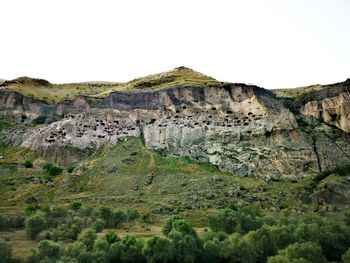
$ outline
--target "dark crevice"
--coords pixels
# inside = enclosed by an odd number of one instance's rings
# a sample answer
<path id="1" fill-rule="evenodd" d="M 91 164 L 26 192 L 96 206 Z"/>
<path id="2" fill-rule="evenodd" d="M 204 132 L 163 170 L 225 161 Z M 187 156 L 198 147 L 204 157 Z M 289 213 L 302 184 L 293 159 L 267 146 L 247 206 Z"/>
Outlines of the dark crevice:
<path id="1" fill-rule="evenodd" d="M 322 172 L 322 170 L 320 162 L 320 158 L 317 151 L 316 141 L 316 137 L 313 133 L 311 136 L 312 142 L 313 151 L 314 151 L 316 156 L 319 170 L 319 172 Z"/>

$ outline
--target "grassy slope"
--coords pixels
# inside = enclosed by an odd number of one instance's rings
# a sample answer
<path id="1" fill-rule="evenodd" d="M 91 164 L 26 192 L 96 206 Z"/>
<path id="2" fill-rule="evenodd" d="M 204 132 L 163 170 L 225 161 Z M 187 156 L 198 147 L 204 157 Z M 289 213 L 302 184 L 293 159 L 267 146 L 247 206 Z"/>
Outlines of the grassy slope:
<path id="1" fill-rule="evenodd" d="M 315 96 L 315 99 L 319 99 L 322 97 L 329 96 L 333 96 L 343 91 L 343 90 L 347 90 L 350 84 L 350 80 L 349 79 L 344 82 L 337 83 L 325 85 L 314 85 L 289 89 L 278 89 L 270 90 L 279 97 L 286 98 L 291 98 L 299 100 L 304 100 L 313 99 Z"/>
<path id="2" fill-rule="evenodd" d="M 226 199 L 226 204 L 236 204 L 242 206 L 254 208 L 262 208 L 263 213 L 267 214 L 280 213 L 271 211 L 271 207 L 280 209 L 287 208 L 302 212 L 312 211 L 320 206 L 310 204 L 310 188 L 313 182 L 311 178 L 301 180 L 297 182 L 281 181 L 265 181 L 257 178 L 247 177 L 239 177 L 219 171 L 216 167 L 209 164 L 199 164 L 184 158 L 165 157 L 144 147 L 141 139 L 131 137 L 124 141 L 111 147 L 105 146 L 101 148 L 92 156 L 84 161 L 86 170 L 81 174 L 70 174 L 65 171 L 59 176 L 54 179 L 54 187 L 31 183 L 32 178 L 46 178 L 46 174 L 42 171 L 41 167 L 44 162 L 30 150 L 17 147 L 10 147 L 0 143 L 0 155 L 4 158 L 0 159 L 0 211 L 8 215 L 22 214 L 26 205 L 26 201 L 33 197 L 39 200 L 41 205 L 67 206 L 70 202 L 78 200 L 82 202 L 84 206 L 93 206 L 108 205 L 126 210 L 130 208 L 137 208 L 141 214 L 154 211 L 155 207 L 168 207 L 176 210 L 178 214 L 190 221 L 197 229 L 199 234 L 203 233 L 203 227 L 208 226 L 207 215 L 221 206 L 221 201 Z M 128 234 L 137 237 L 146 238 L 160 233 L 162 224 L 169 215 L 163 216 L 152 214 L 152 224 L 145 226 L 139 222 L 114 230 L 121 236 Z M 23 257 L 37 243 L 28 239 L 23 229 L 9 232 L 0 232 L 1 237 L 9 238 L 14 250 L 16 257 Z M 341 221 L 348 202 L 349 198 L 342 203 L 334 204 L 338 209 L 333 212 L 324 215 Z M 325 184 L 336 183 L 345 178 L 332 175 L 312 187 L 317 190 Z M 230 190 L 239 191 L 239 197 L 226 197 L 224 193 Z M 155 176 L 152 184 L 148 186 L 143 185 L 146 179 L 151 173 Z M 22 165 L 25 160 L 33 160 L 34 168 L 26 168 Z M 221 178 L 217 183 L 212 180 L 214 176 Z M 208 199 L 208 194 L 214 194 L 215 198 Z M 140 186 L 138 190 L 132 190 L 136 184 Z M 192 201 L 194 197 L 198 201 Z"/>
<path id="3" fill-rule="evenodd" d="M 184 67 L 180 67 L 173 70 L 136 79 L 126 83 L 89 82 L 83 83 L 57 84 L 53 84 L 46 81 L 24 77 L 5 83 L 1 88 L 19 92 L 24 95 L 33 97 L 51 103 L 56 103 L 65 100 L 71 100 L 80 95 L 99 97 L 105 97 L 114 91 L 137 91 L 154 90 L 168 87 L 194 85 L 205 85 L 218 86 L 222 83 L 212 78 L 200 73 Z"/>
<path id="4" fill-rule="evenodd" d="M 216 167 L 208 164 L 199 164 L 184 158 L 165 157 L 144 147 L 140 138 L 130 138 L 126 141 L 122 142 L 110 148 L 106 146 L 102 148 L 93 156 L 85 161 L 85 171 L 81 174 L 70 174 L 66 172 L 54 179 L 55 187 L 49 187 L 42 184 L 35 184 L 31 182 L 33 177 L 44 179 L 46 175 L 41 168 L 43 161 L 38 158 L 31 151 L 17 148 L 1 146 L 0 153 L 4 158 L 0 163 L 0 197 L 1 209 L 23 209 L 27 201 L 34 197 L 42 204 L 54 203 L 58 205 L 65 205 L 75 200 L 80 200 L 83 204 L 97 206 L 102 204 L 125 209 L 132 207 L 138 208 L 142 212 L 151 212 L 160 207 L 173 209 L 193 222 L 197 226 L 204 225 L 208 213 L 217 208 L 227 204 L 236 204 L 265 209 L 268 214 L 271 208 L 283 209 L 285 207 L 299 209 L 303 209 L 303 203 L 308 203 L 310 193 L 305 190 L 310 185 L 311 179 L 305 179 L 298 182 L 267 182 L 257 178 L 247 177 L 239 177 L 219 171 Z M 21 164 L 27 159 L 34 160 L 34 168 L 27 169 Z M 143 185 L 147 177 L 152 174 L 155 176 L 152 184 L 148 186 Z M 231 190 L 240 192 L 238 197 L 226 197 L 225 193 Z M 212 179 L 216 176 L 222 179 L 216 182 Z M 132 190 L 135 185 L 139 186 L 139 190 Z"/>

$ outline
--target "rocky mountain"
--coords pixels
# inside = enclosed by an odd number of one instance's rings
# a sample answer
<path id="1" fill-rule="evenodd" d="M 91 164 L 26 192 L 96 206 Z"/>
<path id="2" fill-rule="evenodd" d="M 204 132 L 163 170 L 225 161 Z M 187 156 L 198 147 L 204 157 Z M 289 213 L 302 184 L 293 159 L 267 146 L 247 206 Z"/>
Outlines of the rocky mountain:
<path id="1" fill-rule="evenodd" d="M 114 145 L 130 136 L 143 137 L 146 148 L 161 152 L 165 156 L 186 156 L 198 162 L 209 162 L 217 166 L 222 170 L 238 175 L 246 176 L 250 175 L 259 177 L 292 179 L 310 176 L 340 166 L 348 164 L 350 160 L 350 92 L 350 80 L 332 85 L 320 86 L 316 89 L 277 90 L 271 91 L 252 85 L 228 83 L 223 83 L 187 68 L 181 67 L 171 71 L 142 78 L 126 83 L 90 83 L 62 86 L 42 80 L 23 78 L 5 82 L 0 87 L 0 116 L 13 116 L 12 123 L 2 127 L 1 134 L 2 140 L 9 144 L 30 148 L 49 161 L 64 164 L 79 162 L 86 154 L 86 149 L 95 149 L 103 145 Z M 51 88 L 55 94 L 66 94 L 56 99 L 43 99 L 43 90 L 48 93 Z M 45 125 L 33 125 L 33 120 L 39 117 L 46 119 Z M 28 87 L 34 87 L 35 92 L 28 94 Z M 77 87 L 81 92 L 76 94 Z"/>

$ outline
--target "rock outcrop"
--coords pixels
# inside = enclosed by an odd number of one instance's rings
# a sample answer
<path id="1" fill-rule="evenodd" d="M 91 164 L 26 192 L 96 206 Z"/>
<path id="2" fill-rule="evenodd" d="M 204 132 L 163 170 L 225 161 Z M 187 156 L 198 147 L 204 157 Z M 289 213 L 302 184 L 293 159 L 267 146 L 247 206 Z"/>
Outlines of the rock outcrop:
<path id="1" fill-rule="evenodd" d="M 108 97 L 101 99 L 80 96 L 74 100 L 50 105 L 11 91 L 1 90 L 0 103 L 0 112 L 8 114 L 24 114 L 31 117 L 43 114 L 64 114 L 65 118 L 42 128 L 32 128 L 14 135 L 10 130 L 1 132 L 5 140 L 17 143 L 24 147 L 30 147 L 49 160 L 60 163 L 76 162 L 85 156 L 84 149 L 95 148 L 105 144 L 113 144 L 130 136 L 143 136 L 147 147 L 161 152 L 165 155 L 187 156 L 200 162 L 209 162 L 216 165 L 221 169 L 239 175 L 249 175 L 270 178 L 296 178 L 308 176 L 327 169 L 350 162 L 349 93 L 340 93 L 333 97 L 307 101 L 302 106 L 300 111 L 308 121 L 322 117 L 324 121 L 310 131 L 300 128 L 294 114 L 270 91 L 254 86 L 239 84 L 224 84 L 220 86 L 181 86 L 157 90 L 141 91 L 120 91 L 111 93 Z"/>
<path id="2" fill-rule="evenodd" d="M 328 98 L 323 99 L 318 101 L 314 100 L 308 102 L 301 108 L 301 113 L 309 117 L 318 119 L 322 118 L 323 121 L 329 124 L 334 125 L 340 129 L 346 132 L 350 133 L 350 90 L 349 92 L 341 93 L 336 96 Z"/>

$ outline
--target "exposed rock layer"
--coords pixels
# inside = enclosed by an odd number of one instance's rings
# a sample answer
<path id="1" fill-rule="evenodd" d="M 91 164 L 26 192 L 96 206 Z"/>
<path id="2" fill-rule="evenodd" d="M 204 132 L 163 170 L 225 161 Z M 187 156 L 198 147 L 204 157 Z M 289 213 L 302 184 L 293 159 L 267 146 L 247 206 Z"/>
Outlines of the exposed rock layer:
<path id="1" fill-rule="evenodd" d="M 315 118 L 323 117 L 325 123 L 337 126 L 339 130 L 323 124 L 316 127 L 312 132 L 299 128 L 294 115 L 271 92 L 258 87 L 239 84 L 227 84 L 220 87 L 177 87 L 154 91 L 138 92 L 114 92 L 104 99 L 94 99 L 81 96 L 72 101 L 67 101 L 59 104 L 49 105 L 37 100 L 25 97 L 17 93 L 2 90 L 0 98 L 0 112 L 8 114 L 24 114 L 30 118 L 42 114 L 48 115 L 65 114 L 65 118 L 44 128 L 34 129 L 15 135 L 10 132 L 3 132 L 5 139 L 34 149 L 46 158 L 59 163 L 75 162 L 84 155 L 83 149 L 100 146 L 106 143 L 114 144 L 128 136 L 144 136 L 146 146 L 166 154 L 190 157 L 201 162 L 210 162 L 227 171 L 241 175 L 254 175 L 264 177 L 296 178 L 314 174 L 321 170 L 348 163 L 350 154 L 349 135 L 349 94 L 343 93 L 331 98 L 324 98 L 320 101 L 309 101 L 302 105 L 301 111 L 305 116 Z"/>

